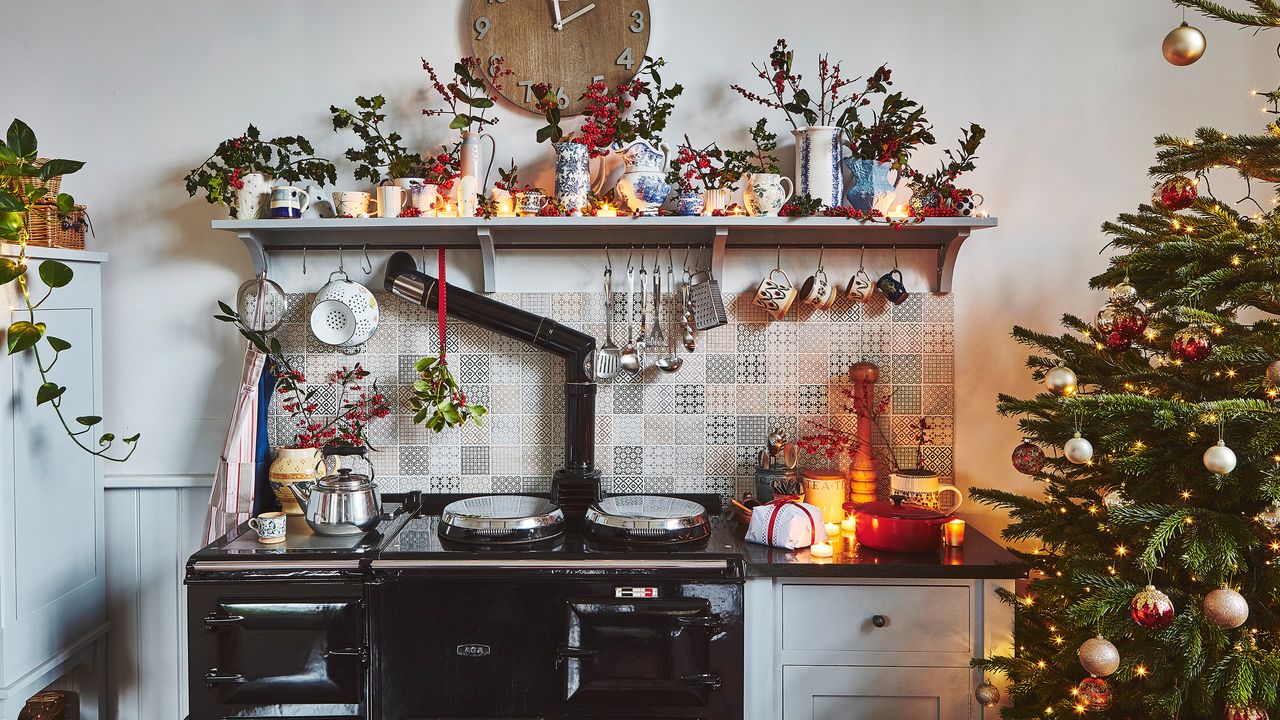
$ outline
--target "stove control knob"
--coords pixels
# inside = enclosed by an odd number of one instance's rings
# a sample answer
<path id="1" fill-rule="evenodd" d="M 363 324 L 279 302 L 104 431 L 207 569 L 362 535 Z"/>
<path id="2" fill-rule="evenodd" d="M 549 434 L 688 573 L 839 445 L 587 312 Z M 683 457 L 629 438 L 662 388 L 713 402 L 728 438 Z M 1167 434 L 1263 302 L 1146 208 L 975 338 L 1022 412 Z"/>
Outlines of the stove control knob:
<path id="1" fill-rule="evenodd" d="M 871 620 L 873 625 L 877 628 L 883 628 L 888 624 L 888 620 L 885 616 L 877 614 L 877 615 L 872 616 Z"/>

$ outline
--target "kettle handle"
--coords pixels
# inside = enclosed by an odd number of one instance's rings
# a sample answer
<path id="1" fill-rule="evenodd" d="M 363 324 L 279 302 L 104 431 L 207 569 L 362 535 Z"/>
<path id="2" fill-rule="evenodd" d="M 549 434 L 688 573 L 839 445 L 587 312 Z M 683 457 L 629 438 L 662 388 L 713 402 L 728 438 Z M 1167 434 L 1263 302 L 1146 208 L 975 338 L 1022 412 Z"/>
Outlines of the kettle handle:
<path id="1" fill-rule="evenodd" d="M 324 458 L 333 457 L 357 457 L 364 460 L 368 467 L 368 476 L 371 483 L 375 478 L 375 469 L 372 462 L 367 455 L 368 451 L 366 447 L 346 445 L 322 449 L 322 454 Z"/>

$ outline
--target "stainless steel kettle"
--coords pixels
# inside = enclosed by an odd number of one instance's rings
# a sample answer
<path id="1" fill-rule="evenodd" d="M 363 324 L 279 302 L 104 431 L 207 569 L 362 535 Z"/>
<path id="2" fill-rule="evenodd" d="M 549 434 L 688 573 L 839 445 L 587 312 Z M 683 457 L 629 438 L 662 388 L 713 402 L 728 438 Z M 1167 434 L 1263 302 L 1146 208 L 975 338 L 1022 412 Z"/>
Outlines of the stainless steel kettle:
<path id="1" fill-rule="evenodd" d="M 375 526 L 381 518 L 381 503 L 373 477 L 374 473 L 370 462 L 369 475 L 354 474 L 351 468 L 339 468 L 335 474 L 326 476 L 315 482 L 298 482 L 288 485 L 302 508 L 307 523 L 314 532 L 321 535 L 347 535 L 362 534 Z"/>

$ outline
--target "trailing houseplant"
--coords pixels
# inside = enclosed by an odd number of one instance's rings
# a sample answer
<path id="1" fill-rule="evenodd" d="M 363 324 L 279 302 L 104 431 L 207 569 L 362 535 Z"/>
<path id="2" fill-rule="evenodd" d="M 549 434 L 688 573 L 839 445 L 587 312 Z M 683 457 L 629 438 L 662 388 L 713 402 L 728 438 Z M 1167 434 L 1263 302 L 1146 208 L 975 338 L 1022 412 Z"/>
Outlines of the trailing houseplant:
<path id="1" fill-rule="evenodd" d="M 384 179 L 425 177 L 425 162 L 422 157 L 404 147 L 402 143 L 403 137 L 397 132 L 384 130 L 383 124 L 388 116 L 383 112 L 386 102 L 384 95 L 377 95 L 370 97 L 358 96 L 354 101 L 357 109 L 353 112 L 336 106 L 330 106 L 334 131 L 350 128 L 364 145 L 360 148 L 351 148 L 345 151 L 345 157 L 356 164 L 354 177 L 378 184 Z"/>
<path id="2" fill-rule="evenodd" d="M 122 453 L 114 432 L 102 432 L 94 443 L 89 433 L 103 421 L 100 416 L 81 416 L 69 421 L 61 406 L 68 388 L 51 379 L 50 373 L 63 353 L 72 349 L 71 343 L 48 333 L 46 323 L 37 320 L 36 312 L 55 289 L 67 286 L 74 278 L 72 267 L 55 260 L 44 260 L 35 268 L 39 279 L 48 289 L 40 299 L 33 298 L 27 252 L 31 212 L 38 202 L 54 201 L 60 213 L 70 213 L 76 204 L 70 195 L 61 193 L 52 199 L 46 183 L 56 177 L 75 173 L 85 164 L 81 161 L 56 159 L 38 162 L 36 137 L 30 126 L 15 118 L 0 145 L 0 240 L 19 245 L 17 258 L 0 257 L 0 285 L 14 284 L 22 304 L 17 310 L 26 318 L 13 322 L 7 329 L 7 351 L 9 355 L 31 352 L 41 383 L 36 390 L 36 404 L 50 406 L 70 439 L 83 451 L 108 461 L 125 462 L 135 452 L 140 434 L 118 439 L 128 449 Z"/>
<path id="3" fill-rule="evenodd" d="M 305 179 L 321 185 L 336 182 L 336 168 L 329 160 L 316 156 L 312 144 L 303 136 L 284 136 L 263 140 L 259 128 L 250 124 L 243 135 L 222 141 L 203 163 L 190 171 L 184 179 L 187 191 L 192 198 L 202 189 L 209 204 L 228 204 L 233 217 L 256 217 L 259 198 L 245 198 L 246 202 L 239 202 L 237 191 L 245 189 L 247 182 L 264 192 L 270 179 L 298 182 Z"/>

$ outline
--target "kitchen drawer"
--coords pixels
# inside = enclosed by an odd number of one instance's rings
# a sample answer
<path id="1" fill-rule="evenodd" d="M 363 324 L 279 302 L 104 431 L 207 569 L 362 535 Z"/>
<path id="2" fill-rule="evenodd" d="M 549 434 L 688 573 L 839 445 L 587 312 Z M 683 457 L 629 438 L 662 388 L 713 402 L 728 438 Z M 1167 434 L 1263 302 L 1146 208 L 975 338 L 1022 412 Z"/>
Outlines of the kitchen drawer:
<path id="1" fill-rule="evenodd" d="M 782 587 L 782 650 L 813 652 L 911 653 L 970 655 L 972 649 L 972 594 L 969 585 L 841 585 L 789 584 Z"/>
<path id="2" fill-rule="evenodd" d="M 963 668 L 905 667 L 850 667 L 788 666 L 783 668 L 783 716 L 787 720 L 880 720 L 884 718 L 901 718 L 905 720 L 969 720 L 971 672 Z"/>

